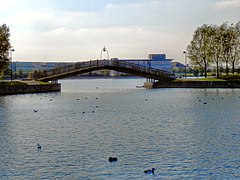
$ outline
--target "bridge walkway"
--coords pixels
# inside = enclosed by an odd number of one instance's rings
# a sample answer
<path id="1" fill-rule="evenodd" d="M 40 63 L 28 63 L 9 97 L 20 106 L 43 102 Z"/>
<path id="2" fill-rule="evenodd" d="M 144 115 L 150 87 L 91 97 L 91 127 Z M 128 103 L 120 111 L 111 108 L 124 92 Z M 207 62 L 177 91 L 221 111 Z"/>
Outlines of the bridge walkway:
<path id="1" fill-rule="evenodd" d="M 43 72 L 41 76 L 37 78 L 36 79 L 40 81 L 53 81 L 64 78 L 90 72 L 93 71 L 106 69 L 107 70 L 112 70 L 116 71 L 130 74 L 136 76 L 157 80 L 168 81 L 173 79 L 169 73 L 164 71 L 145 66 L 137 64 L 124 61 L 114 60 L 115 59 L 111 60 L 93 60 L 82 62 L 78 62 L 72 65 L 62 66 L 49 70 Z"/>

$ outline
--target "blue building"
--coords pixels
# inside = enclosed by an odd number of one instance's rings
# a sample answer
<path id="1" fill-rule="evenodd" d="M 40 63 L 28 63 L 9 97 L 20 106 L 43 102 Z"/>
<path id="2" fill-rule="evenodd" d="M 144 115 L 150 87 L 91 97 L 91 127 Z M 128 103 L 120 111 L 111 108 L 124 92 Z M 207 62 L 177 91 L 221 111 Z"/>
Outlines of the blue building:
<path id="1" fill-rule="evenodd" d="M 150 67 L 161 70 L 165 71 L 170 72 L 172 67 L 172 60 L 174 59 L 167 59 L 165 54 L 149 54 L 148 57 L 148 59 L 117 59 L 121 61 L 126 61 L 132 63 L 133 63 L 144 66 Z"/>
<path id="2" fill-rule="evenodd" d="M 165 54 L 149 54 L 148 58 L 144 59 L 123 59 L 113 58 L 121 61 L 126 61 L 130 63 L 134 63 L 143 66 L 151 67 L 157 69 L 165 71 L 170 72 L 172 68 L 172 59 L 167 59 Z M 25 74 L 28 73 L 32 73 L 35 71 L 43 70 L 47 70 L 51 69 L 64 65 L 70 65 L 74 63 L 74 62 L 69 63 L 57 62 L 20 62 L 16 61 L 18 62 L 12 62 L 12 69 L 14 73 L 19 73 L 20 71 Z M 113 75 L 118 75 L 122 73 L 113 72 L 115 73 L 110 73 Z"/>

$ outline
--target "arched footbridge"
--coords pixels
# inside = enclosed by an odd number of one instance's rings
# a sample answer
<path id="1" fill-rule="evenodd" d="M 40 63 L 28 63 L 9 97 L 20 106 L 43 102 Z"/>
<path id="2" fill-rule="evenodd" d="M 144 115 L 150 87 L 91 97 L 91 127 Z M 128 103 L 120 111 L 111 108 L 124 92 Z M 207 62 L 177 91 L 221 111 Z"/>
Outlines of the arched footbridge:
<path id="1" fill-rule="evenodd" d="M 42 81 L 53 81 L 77 75 L 94 71 L 106 69 L 107 70 L 112 70 L 116 71 L 130 74 L 136 76 L 138 76 L 151 79 L 164 81 L 168 81 L 173 79 L 170 74 L 164 71 L 141 65 L 124 61 L 114 60 L 89 60 L 91 61 L 79 62 L 78 62 L 72 65 L 68 65 L 62 66 L 49 70 L 42 72 L 40 77 L 36 78 L 37 80 Z"/>

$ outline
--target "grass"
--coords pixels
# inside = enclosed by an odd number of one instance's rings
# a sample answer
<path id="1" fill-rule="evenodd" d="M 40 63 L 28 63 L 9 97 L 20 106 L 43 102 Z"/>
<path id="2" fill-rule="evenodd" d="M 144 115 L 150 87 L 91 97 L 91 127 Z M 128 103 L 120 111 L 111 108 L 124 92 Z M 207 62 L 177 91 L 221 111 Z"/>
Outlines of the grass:
<path id="1" fill-rule="evenodd" d="M 227 81 L 224 79 L 210 77 L 208 78 L 189 78 L 191 79 L 187 78 L 176 79 L 175 82 L 182 82 L 186 81 L 190 82 L 195 81 Z"/>
<path id="2" fill-rule="evenodd" d="M 0 81 L 0 86 L 16 86 L 31 85 L 45 85 L 49 84 L 48 82 L 34 81 L 29 81 L 31 82 L 27 81 L 25 82 L 23 81 Z M 34 84 L 31 84 L 32 83 Z"/>
<path id="3" fill-rule="evenodd" d="M 27 85 L 27 84 L 22 82 L 16 81 L 2 81 L 1 83 L 0 81 L 0 86 L 16 86 L 23 85 Z"/>

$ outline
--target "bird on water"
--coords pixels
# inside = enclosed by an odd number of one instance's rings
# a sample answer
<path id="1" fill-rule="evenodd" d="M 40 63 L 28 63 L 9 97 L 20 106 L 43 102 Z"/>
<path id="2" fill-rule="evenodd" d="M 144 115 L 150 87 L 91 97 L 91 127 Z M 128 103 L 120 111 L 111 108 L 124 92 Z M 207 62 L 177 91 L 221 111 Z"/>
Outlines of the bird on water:
<path id="1" fill-rule="evenodd" d="M 116 162 L 117 161 L 117 157 L 109 157 L 109 162 Z"/>
<path id="2" fill-rule="evenodd" d="M 38 142 L 37 147 L 40 151 L 41 147 L 41 146 Z"/>
<path id="3" fill-rule="evenodd" d="M 154 174 L 155 168 L 152 168 L 152 170 L 145 170 L 144 173 L 149 174 Z"/>

